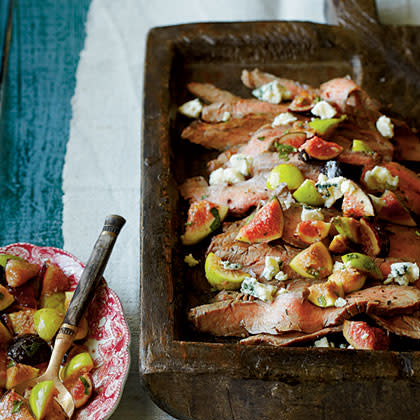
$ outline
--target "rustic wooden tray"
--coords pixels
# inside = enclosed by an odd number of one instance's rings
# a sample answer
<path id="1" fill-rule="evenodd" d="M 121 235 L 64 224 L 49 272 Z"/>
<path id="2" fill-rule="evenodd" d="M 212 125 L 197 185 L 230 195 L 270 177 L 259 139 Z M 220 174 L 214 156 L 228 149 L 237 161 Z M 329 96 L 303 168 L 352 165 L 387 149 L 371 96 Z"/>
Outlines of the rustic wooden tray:
<path id="1" fill-rule="evenodd" d="M 179 135 L 183 122 L 176 114 L 176 107 L 188 98 L 185 86 L 190 81 L 207 81 L 238 94 L 250 95 L 239 83 L 240 69 L 257 67 L 287 77 L 314 84 L 348 73 L 373 96 L 385 104 L 387 115 L 400 114 L 413 121 L 420 116 L 420 30 L 416 27 L 391 27 L 378 24 L 374 0 L 328 0 L 326 12 L 332 25 L 286 22 L 210 23 L 156 28 L 149 33 L 147 48 L 144 99 L 141 229 L 140 338 L 140 376 L 154 401 L 173 416 L 184 419 L 250 419 L 350 418 L 375 419 L 418 418 L 420 408 L 420 351 L 379 352 L 331 349 L 296 348 L 275 348 L 264 346 L 241 346 L 230 340 L 219 341 L 191 333 L 186 321 L 186 308 L 193 302 L 195 285 L 201 279 L 183 265 L 184 251 L 178 242 L 184 220 L 184 203 L 180 200 L 177 187 L 186 177 L 200 173 L 203 158 L 209 155 L 200 147 L 182 141 Z"/>

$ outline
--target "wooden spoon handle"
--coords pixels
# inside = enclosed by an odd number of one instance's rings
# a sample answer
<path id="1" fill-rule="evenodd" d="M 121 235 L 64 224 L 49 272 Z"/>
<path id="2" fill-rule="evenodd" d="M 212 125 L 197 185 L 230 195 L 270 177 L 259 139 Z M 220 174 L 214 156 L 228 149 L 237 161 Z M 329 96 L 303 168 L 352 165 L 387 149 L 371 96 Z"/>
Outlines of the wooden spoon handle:
<path id="1" fill-rule="evenodd" d="M 106 218 L 102 231 L 97 240 L 87 263 L 84 269 L 81 277 L 72 299 L 67 310 L 63 323 L 72 326 L 77 327 L 81 318 L 85 311 L 89 302 L 93 297 L 95 290 L 101 278 L 118 235 L 125 222 L 123 217 L 116 215 L 111 215 Z"/>

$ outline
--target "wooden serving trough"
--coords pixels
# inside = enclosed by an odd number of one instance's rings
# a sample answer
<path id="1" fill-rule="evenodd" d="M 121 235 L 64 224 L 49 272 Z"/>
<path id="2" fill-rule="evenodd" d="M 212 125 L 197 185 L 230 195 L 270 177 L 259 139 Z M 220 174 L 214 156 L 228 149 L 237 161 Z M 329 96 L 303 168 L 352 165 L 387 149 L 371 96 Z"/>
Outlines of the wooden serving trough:
<path id="1" fill-rule="evenodd" d="M 378 24 L 374 0 L 329 0 L 325 6 L 330 25 L 298 22 L 205 23 L 156 28 L 149 33 L 146 60 L 143 125 L 140 286 L 140 376 L 155 402 L 175 418 L 208 420 L 233 419 L 237 420 L 331 418 L 340 419 L 373 419 L 420 418 L 420 353 L 416 351 L 384 352 L 312 348 L 276 348 L 265 346 L 241 346 L 234 340 L 220 340 L 195 334 L 189 327 L 186 314 L 190 306 L 199 304 L 202 278 L 197 270 L 188 268 L 183 262 L 184 255 L 192 251 L 181 246 L 179 238 L 185 221 L 185 205 L 176 188 L 187 177 L 204 173 L 205 161 L 212 153 L 180 139 L 180 131 L 188 122 L 176 114 L 177 107 L 190 98 L 185 85 L 190 81 L 209 82 L 243 96 L 249 96 L 249 91 L 240 84 L 240 73 L 243 68 L 252 69 L 256 67 L 282 76 L 316 85 L 331 78 L 348 74 L 372 96 L 382 102 L 388 115 L 400 114 L 411 123 L 420 117 L 420 30 L 416 27 L 394 27 Z M 199 248 L 194 248 L 194 255 L 199 255 Z"/>

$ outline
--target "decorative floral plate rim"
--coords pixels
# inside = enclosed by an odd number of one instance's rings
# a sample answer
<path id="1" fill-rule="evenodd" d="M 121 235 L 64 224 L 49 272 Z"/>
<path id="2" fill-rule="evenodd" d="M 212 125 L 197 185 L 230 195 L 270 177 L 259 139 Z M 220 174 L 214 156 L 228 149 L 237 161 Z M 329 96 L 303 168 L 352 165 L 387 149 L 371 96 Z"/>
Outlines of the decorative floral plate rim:
<path id="1" fill-rule="evenodd" d="M 77 411 L 74 420 L 107 420 L 117 408 L 122 396 L 124 387 L 127 380 L 131 361 L 130 354 L 131 334 L 125 318 L 123 308 L 120 300 L 115 292 L 107 286 L 104 279 L 90 307 L 94 316 L 89 315 L 89 334 L 87 342 L 90 351 L 97 366 L 93 372 L 93 378 L 96 393 L 87 406 Z M 23 242 L 19 242 L 0 247 L 0 253 L 6 253 L 20 256 L 34 263 L 41 264 L 48 260 L 59 266 L 70 279 L 72 289 L 75 288 L 85 266 L 80 260 L 70 253 L 60 248 L 41 246 Z"/>

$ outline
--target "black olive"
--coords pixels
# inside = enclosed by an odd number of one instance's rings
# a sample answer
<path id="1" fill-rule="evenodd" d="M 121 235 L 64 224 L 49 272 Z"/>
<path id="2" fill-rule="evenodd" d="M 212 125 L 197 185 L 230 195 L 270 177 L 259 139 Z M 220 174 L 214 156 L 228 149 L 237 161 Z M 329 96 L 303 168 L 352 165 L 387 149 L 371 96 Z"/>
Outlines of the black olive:
<path id="1" fill-rule="evenodd" d="M 307 163 L 311 161 L 311 157 L 308 155 L 306 151 L 302 150 L 299 153 L 299 157 L 302 161 Z"/>
<path id="2" fill-rule="evenodd" d="M 9 346 L 8 349 L 8 356 L 16 363 L 20 363 L 34 366 L 45 362 L 49 362 L 51 355 L 51 347 L 42 338 L 35 334 L 25 334 L 15 338 Z"/>

